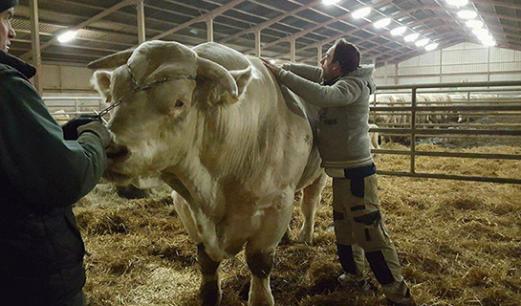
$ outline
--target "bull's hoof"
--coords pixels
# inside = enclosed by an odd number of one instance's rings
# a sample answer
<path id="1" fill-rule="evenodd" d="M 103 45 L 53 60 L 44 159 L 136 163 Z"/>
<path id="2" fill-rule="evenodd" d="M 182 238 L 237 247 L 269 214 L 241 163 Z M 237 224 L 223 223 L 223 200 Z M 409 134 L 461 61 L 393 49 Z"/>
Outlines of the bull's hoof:
<path id="1" fill-rule="evenodd" d="M 213 282 L 207 282 L 201 285 L 200 291 L 199 295 L 200 295 L 201 302 L 203 306 L 215 306 L 220 305 L 221 299 L 221 292 L 217 281 Z"/>

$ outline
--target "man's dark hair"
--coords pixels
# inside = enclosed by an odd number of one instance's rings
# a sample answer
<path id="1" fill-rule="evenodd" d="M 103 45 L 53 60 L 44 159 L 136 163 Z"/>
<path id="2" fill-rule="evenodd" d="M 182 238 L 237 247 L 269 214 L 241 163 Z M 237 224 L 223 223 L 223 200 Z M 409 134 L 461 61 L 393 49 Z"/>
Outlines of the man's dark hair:
<path id="1" fill-rule="evenodd" d="M 348 42 L 344 39 L 339 39 L 335 44 L 334 55 L 332 62 L 338 62 L 341 68 L 343 73 L 346 74 L 355 71 L 359 67 L 360 63 L 360 52 L 358 48 L 354 45 Z"/>

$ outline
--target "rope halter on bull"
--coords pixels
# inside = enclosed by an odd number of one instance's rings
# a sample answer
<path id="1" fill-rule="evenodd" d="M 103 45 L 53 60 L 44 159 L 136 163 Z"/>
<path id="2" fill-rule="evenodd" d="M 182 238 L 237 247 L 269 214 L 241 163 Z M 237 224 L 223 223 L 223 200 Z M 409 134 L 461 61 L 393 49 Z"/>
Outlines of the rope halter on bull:
<path id="1" fill-rule="evenodd" d="M 132 91 L 130 91 L 121 98 L 115 101 L 110 105 L 98 113 L 97 116 L 102 121 L 102 117 L 118 106 L 124 101 L 131 95 L 136 93 L 136 92 L 148 90 L 163 83 L 175 80 L 187 79 L 190 80 L 194 80 L 197 78 L 194 76 L 176 76 L 164 77 L 150 82 L 140 86 L 135 77 L 130 64 L 125 64 L 128 73 L 132 84 Z"/>

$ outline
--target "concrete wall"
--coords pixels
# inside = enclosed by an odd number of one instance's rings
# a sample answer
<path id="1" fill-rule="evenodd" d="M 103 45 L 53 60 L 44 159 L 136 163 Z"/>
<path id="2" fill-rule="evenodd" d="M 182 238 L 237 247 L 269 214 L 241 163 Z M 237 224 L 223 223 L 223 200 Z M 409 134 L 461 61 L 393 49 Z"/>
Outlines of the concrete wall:
<path id="1" fill-rule="evenodd" d="M 429 83 L 492 81 L 517 80 L 521 80 L 521 51 L 512 50 L 492 47 L 490 48 L 471 43 L 463 43 L 441 50 L 436 50 L 400 63 L 396 65 L 390 65 L 378 68 L 375 73 L 375 80 L 378 85 L 410 84 Z"/>

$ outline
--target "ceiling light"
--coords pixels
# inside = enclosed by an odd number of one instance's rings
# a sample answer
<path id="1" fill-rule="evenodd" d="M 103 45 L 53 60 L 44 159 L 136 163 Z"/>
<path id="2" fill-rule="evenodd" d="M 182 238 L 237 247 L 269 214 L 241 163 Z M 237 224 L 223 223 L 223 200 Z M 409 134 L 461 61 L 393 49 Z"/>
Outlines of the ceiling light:
<path id="1" fill-rule="evenodd" d="M 339 0 L 322 0 L 322 3 L 326 5 L 330 5 L 335 4 L 341 1 Z"/>
<path id="2" fill-rule="evenodd" d="M 466 24 L 469 28 L 474 29 L 478 29 L 483 27 L 484 23 L 480 20 L 476 19 L 474 19 L 466 21 Z"/>
<path id="3" fill-rule="evenodd" d="M 417 33 L 414 33 L 410 34 L 404 37 L 404 40 L 407 42 L 412 42 L 416 41 L 419 37 L 419 34 Z"/>
<path id="4" fill-rule="evenodd" d="M 425 46 L 425 50 L 428 51 L 432 51 L 438 48 L 439 44 L 437 43 L 430 43 L 432 44 L 427 44 L 429 45 Z"/>
<path id="5" fill-rule="evenodd" d="M 420 40 L 419 40 L 414 44 L 418 47 L 422 47 L 427 45 L 430 41 L 430 39 L 429 38 L 425 38 Z"/>
<path id="6" fill-rule="evenodd" d="M 352 13 L 352 17 L 355 19 L 358 19 L 363 18 L 367 16 L 371 13 L 371 7 L 364 7 L 357 10 Z"/>
<path id="7" fill-rule="evenodd" d="M 477 17 L 477 13 L 475 11 L 471 10 L 461 10 L 456 14 L 462 19 L 467 19 L 465 20 L 472 19 L 473 19 Z"/>
<path id="8" fill-rule="evenodd" d="M 77 31 L 66 31 L 58 36 L 57 39 L 60 43 L 66 43 L 71 41 L 76 37 L 77 33 Z"/>
<path id="9" fill-rule="evenodd" d="M 375 22 L 374 25 L 375 28 L 383 28 L 387 26 L 391 23 L 391 18 L 384 18 Z"/>
<path id="10" fill-rule="evenodd" d="M 480 28 L 482 29 L 475 29 L 472 31 L 478 38 L 482 37 L 486 37 L 491 36 L 488 30 L 486 29 Z"/>
<path id="11" fill-rule="evenodd" d="M 446 0 L 446 2 L 450 5 L 458 7 L 461 7 L 467 5 L 469 1 L 467 0 Z"/>
<path id="12" fill-rule="evenodd" d="M 392 36 L 397 36 L 402 35 L 406 32 L 407 28 L 408 27 L 402 26 L 396 28 L 392 30 L 390 31 L 392 32 L 390 32 Z"/>

